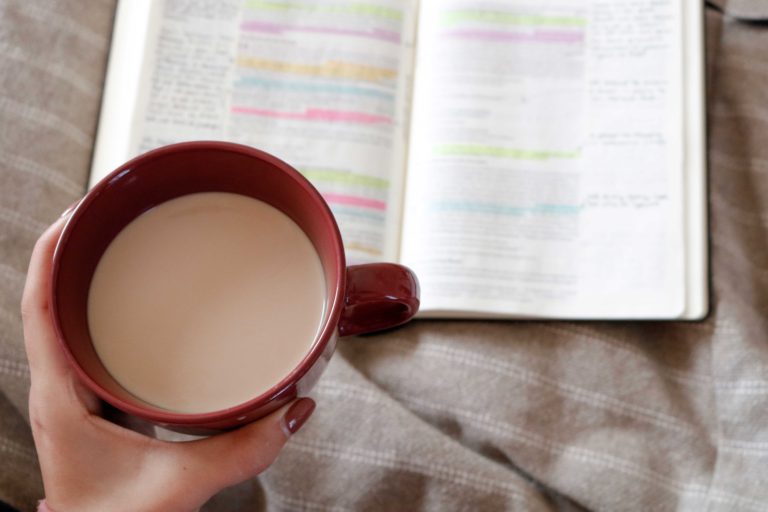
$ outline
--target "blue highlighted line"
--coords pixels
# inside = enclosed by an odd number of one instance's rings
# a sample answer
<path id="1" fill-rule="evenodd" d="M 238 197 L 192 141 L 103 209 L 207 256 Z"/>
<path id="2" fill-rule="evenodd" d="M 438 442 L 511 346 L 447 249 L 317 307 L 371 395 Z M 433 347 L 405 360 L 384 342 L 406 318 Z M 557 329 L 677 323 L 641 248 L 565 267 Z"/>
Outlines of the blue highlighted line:
<path id="1" fill-rule="evenodd" d="M 374 97 L 394 101 L 394 94 L 387 92 L 363 87 L 331 84 L 321 84 L 302 82 L 292 82 L 269 80 L 256 77 L 241 77 L 235 84 L 236 87 L 247 86 L 286 91 L 301 92 L 329 93 Z"/>

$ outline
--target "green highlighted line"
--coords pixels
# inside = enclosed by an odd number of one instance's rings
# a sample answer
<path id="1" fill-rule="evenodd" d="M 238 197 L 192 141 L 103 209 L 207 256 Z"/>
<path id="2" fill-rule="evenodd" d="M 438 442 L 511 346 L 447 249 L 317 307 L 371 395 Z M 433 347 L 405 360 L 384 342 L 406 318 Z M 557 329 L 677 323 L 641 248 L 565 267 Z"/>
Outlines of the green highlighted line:
<path id="1" fill-rule="evenodd" d="M 469 9 L 465 10 L 456 10 L 443 13 L 441 20 L 442 26 L 452 26 L 462 22 L 470 21 L 520 26 L 543 26 L 566 27 L 583 27 L 587 25 L 587 19 L 582 17 L 562 16 L 524 15 L 498 11 L 488 11 L 482 10 Z"/>
<path id="2" fill-rule="evenodd" d="M 531 150 L 479 145 L 463 144 L 446 144 L 435 147 L 433 153 L 437 155 L 446 156 L 488 156 L 506 158 L 529 160 L 570 159 L 574 159 L 580 157 L 580 151 Z"/>
<path id="3" fill-rule="evenodd" d="M 380 189 L 387 189 L 389 185 L 388 180 L 349 172 L 321 169 L 310 169 L 305 168 L 299 169 L 302 174 L 311 181 L 333 182 L 365 186 Z"/>
<path id="4" fill-rule="evenodd" d="M 342 5 L 315 5 L 306 3 L 263 0 L 246 0 L 245 7 L 254 10 L 281 11 L 299 11 L 333 13 L 347 13 L 352 14 L 365 15 L 399 21 L 403 20 L 403 15 L 402 11 L 377 5 L 358 2 L 347 3 Z"/>

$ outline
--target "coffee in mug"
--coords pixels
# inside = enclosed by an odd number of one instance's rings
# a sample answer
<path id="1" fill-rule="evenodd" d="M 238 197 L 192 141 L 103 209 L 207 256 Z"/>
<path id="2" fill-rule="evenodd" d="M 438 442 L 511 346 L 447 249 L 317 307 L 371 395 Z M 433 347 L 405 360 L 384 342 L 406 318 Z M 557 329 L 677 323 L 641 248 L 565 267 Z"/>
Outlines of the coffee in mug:
<path id="1" fill-rule="evenodd" d="M 247 196 L 221 192 L 203 192 L 178 197 L 158 205 L 133 220 L 111 241 L 95 269 L 88 298 L 88 321 L 95 350 L 109 373 L 128 391 L 143 401 L 168 410 L 187 413 L 205 413 L 230 408 L 270 389 L 302 361 L 317 336 L 323 318 L 326 286 L 321 261 L 310 239 L 292 219 L 269 204 Z"/>

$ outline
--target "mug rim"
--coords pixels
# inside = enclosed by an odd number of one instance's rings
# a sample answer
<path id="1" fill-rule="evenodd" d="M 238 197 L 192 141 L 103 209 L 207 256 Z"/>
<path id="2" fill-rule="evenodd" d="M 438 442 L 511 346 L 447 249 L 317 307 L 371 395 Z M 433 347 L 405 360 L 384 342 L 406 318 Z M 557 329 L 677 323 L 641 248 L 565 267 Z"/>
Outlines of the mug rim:
<path id="1" fill-rule="evenodd" d="M 250 146 L 229 142 L 204 140 L 176 143 L 154 149 L 130 159 L 103 178 L 84 195 L 71 212 L 57 241 L 52 260 L 51 277 L 49 293 L 51 315 L 57 340 L 70 364 L 84 383 L 102 399 L 121 410 L 151 421 L 179 425 L 201 425 L 245 415 L 266 405 L 302 379 L 315 365 L 336 333 L 343 306 L 346 286 L 346 260 L 340 230 L 329 206 L 317 189 L 298 171 L 289 164 L 275 156 Z M 88 375 L 78 362 L 65 339 L 60 321 L 57 294 L 57 282 L 61 271 L 62 257 L 73 231 L 77 229 L 78 220 L 84 215 L 93 201 L 117 180 L 124 180 L 145 162 L 191 150 L 198 151 L 231 152 L 262 161 L 285 172 L 294 183 L 310 195 L 313 207 L 331 229 L 334 238 L 332 263 L 336 268 L 336 283 L 331 283 L 333 292 L 326 302 L 328 313 L 309 350 L 293 370 L 271 387 L 253 398 L 234 406 L 205 413 L 187 413 L 164 410 L 147 402 L 151 408 L 144 408 L 124 400 L 108 391 Z"/>

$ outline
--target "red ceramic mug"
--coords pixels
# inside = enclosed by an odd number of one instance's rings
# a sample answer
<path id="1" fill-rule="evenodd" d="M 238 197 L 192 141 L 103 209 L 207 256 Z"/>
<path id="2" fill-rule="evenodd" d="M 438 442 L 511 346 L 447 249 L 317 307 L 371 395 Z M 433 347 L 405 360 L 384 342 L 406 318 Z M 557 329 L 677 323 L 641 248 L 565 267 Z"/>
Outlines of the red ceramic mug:
<path id="1" fill-rule="evenodd" d="M 118 409 L 169 428 L 190 433 L 200 433 L 233 428 L 264 416 L 309 391 L 325 368 L 335 348 L 337 337 L 365 333 L 397 326 L 409 320 L 419 308 L 418 280 L 408 268 L 396 264 L 378 263 L 347 267 L 340 233 L 331 211 L 319 193 L 300 173 L 284 162 L 264 152 L 245 146 L 221 142 L 190 142 L 168 146 L 146 153 L 124 164 L 92 188 L 71 213 L 60 237 L 53 257 L 51 299 L 53 320 L 62 348 L 82 381 L 101 398 Z M 269 203 L 293 219 L 311 240 L 322 262 L 327 289 L 327 305 L 321 329 L 303 360 L 268 391 L 234 407 L 219 411 L 197 414 L 177 413 L 153 406 L 131 395 L 108 373 L 98 357 L 92 344 L 87 319 L 87 300 L 93 272 L 107 246 L 124 227 L 142 213 L 159 204 L 182 195 L 211 191 L 242 194 Z"/>

